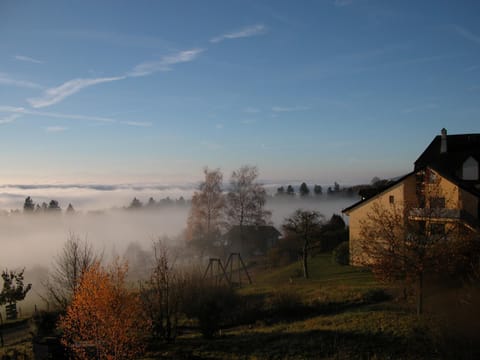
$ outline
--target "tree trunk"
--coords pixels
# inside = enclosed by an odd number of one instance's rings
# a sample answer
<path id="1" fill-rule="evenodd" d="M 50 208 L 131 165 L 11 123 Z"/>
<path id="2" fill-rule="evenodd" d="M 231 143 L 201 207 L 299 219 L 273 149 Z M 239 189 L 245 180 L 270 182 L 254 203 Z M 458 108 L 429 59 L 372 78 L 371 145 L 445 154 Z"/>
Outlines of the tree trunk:
<path id="1" fill-rule="evenodd" d="M 0 311 L 0 339 L 1 347 L 4 347 L 4 343 L 3 330 L 3 317 Z"/>
<path id="2" fill-rule="evenodd" d="M 244 237 L 243 220 L 243 216 L 242 219 L 241 218 L 239 226 L 240 234 L 240 241 L 239 252 L 241 256 L 246 256 L 246 254 L 244 252 Z"/>
<path id="3" fill-rule="evenodd" d="M 303 265 L 304 277 L 305 279 L 309 279 L 308 265 L 307 260 L 308 262 L 308 249 L 306 241 L 303 248 Z"/>
<path id="4" fill-rule="evenodd" d="M 423 312 L 423 286 L 423 273 L 420 273 L 418 277 L 417 299 L 417 315 L 420 316 Z"/>

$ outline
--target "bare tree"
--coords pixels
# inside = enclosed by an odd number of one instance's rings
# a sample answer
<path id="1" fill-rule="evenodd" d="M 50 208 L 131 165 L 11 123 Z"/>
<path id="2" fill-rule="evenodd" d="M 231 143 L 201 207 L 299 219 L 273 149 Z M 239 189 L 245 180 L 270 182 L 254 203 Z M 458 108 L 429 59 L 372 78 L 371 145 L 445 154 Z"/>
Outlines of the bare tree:
<path id="1" fill-rule="evenodd" d="M 406 289 L 413 286 L 416 294 L 416 307 L 418 316 L 423 313 L 424 303 L 424 282 L 426 274 L 442 272 L 458 275 L 462 272 L 467 273 L 474 268 L 474 261 L 478 259 L 478 240 L 474 241 L 474 234 L 467 225 L 458 219 L 459 209 L 452 208 L 448 203 L 452 196 L 443 192 L 438 184 L 429 184 L 425 204 L 394 203 L 387 206 L 379 203 L 374 203 L 365 220 L 361 221 L 361 233 L 360 248 L 366 256 L 366 264 L 380 280 L 391 282 L 399 281 L 403 282 L 404 296 L 406 296 Z"/>
<path id="2" fill-rule="evenodd" d="M 244 226 L 251 225 L 263 225 L 267 224 L 271 215 L 271 211 L 265 210 L 266 198 L 266 192 L 264 187 L 256 181 L 258 177 L 258 167 L 245 165 L 232 173 L 230 181 L 230 188 L 227 197 L 225 212 L 230 226 L 238 225 L 240 229 L 241 244 L 243 242 L 244 232 Z"/>
<path id="3" fill-rule="evenodd" d="M 191 207 L 187 225 L 187 239 L 193 242 L 203 250 L 211 245 L 215 239 L 219 236 L 222 223 L 223 210 L 225 203 L 222 191 L 222 186 L 223 176 L 219 169 L 211 170 L 204 168 L 205 180 L 199 185 L 199 190 L 195 192 L 192 198 Z"/>
<path id="4" fill-rule="evenodd" d="M 315 211 L 297 209 L 290 217 L 285 219 L 283 224 L 283 228 L 287 235 L 288 236 L 292 236 L 301 239 L 303 244 L 302 247 L 302 257 L 304 276 L 307 280 L 309 278 L 308 263 L 308 256 L 311 249 L 314 246 L 313 241 L 317 238 L 323 224 L 323 215 Z"/>
<path id="5" fill-rule="evenodd" d="M 46 290 L 46 300 L 55 307 L 64 310 L 71 300 L 78 286 L 82 274 L 94 263 L 100 260 L 101 256 L 97 256 L 94 252 L 92 245 L 85 240 L 81 240 L 75 233 L 70 233 L 66 242 L 62 250 L 54 259 L 49 277 L 43 284 Z"/>
<path id="6" fill-rule="evenodd" d="M 152 325 L 153 335 L 162 338 L 167 341 L 175 340 L 177 333 L 177 328 L 180 309 L 182 292 L 184 283 L 182 278 L 179 273 L 175 268 L 175 259 L 165 242 L 159 240 L 153 244 L 154 259 L 153 268 L 149 280 L 142 284 L 142 288 L 141 293 L 144 306 Z"/>

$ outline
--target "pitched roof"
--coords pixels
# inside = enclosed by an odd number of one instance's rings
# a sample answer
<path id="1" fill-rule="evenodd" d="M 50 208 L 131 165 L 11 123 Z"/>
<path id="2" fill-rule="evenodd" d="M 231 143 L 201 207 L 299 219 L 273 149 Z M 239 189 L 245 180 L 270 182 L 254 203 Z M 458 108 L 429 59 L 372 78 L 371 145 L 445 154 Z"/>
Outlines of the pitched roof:
<path id="1" fill-rule="evenodd" d="M 373 196 L 368 198 L 363 199 L 344 209 L 343 208 L 342 213 L 347 213 L 357 207 L 379 196 L 392 188 L 400 183 L 408 177 L 414 174 L 416 172 L 411 172 L 407 174 L 406 174 L 390 184 L 381 191 L 377 193 Z"/>
<path id="2" fill-rule="evenodd" d="M 446 135 L 447 151 L 442 154 L 440 150 L 441 146 L 441 135 L 436 136 L 415 162 L 415 170 L 428 166 L 432 166 L 441 171 L 459 178 L 458 170 L 466 159 L 471 156 L 480 162 L 480 134 L 459 134 L 457 135 Z"/>
<path id="3" fill-rule="evenodd" d="M 409 176 L 428 167 L 436 171 L 442 176 L 458 186 L 476 196 L 480 196 L 480 180 L 471 181 L 462 179 L 462 167 L 464 162 L 471 156 L 480 163 L 480 134 L 459 134 L 457 135 L 446 135 L 446 152 L 441 152 L 442 135 L 437 135 L 414 163 L 414 171 L 405 175 L 385 188 L 381 191 L 373 196 L 362 200 L 342 210 L 342 213 L 346 213 L 386 192 Z M 446 134 L 446 129 L 441 130 Z"/>
<path id="4" fill-rule="evenodd" d="M 245 237 L 254 238 L 264 238 L 262 239 L 276 237 L 278 238 L 281 234 L 275 227 L 267 225 L 256 226 L 254 225 L 247 225 L 243 227 L 243 232 Z M 236 225 L 230 228 L 223 236 L 229 238 L 236 238 L 240 236 L 240 226 Z"/>

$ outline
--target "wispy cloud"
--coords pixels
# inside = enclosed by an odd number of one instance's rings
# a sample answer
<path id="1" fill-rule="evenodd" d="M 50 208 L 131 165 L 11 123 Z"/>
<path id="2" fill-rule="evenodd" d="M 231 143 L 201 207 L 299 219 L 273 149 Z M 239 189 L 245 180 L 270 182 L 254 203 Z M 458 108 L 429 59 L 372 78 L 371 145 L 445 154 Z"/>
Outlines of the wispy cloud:
<path id="1" fill-rule="evenodd" d="M 224 128 L 224 124 L 223 123 L 219 123 L 215 125 L 216 129 L 223 129 Z"/>
<path id="2" fill-rule="evenodd" d="M 50 127 L 46 127 L 45 130 L 48 133 L 57 133 L 66 131 L 67 129 L 66 127 L 58 126 L 48 126 Z"/>
<path id="3" fill-rule="evenodd" d="M 108 82 L 116 81 L 120 80 L 125 79 L 125 76 L 116 76 L 118 77 L 94 78 L 79 78 L 70 80 L 57 87 L 51 88 L 45 90 L 43 96 L 36 98 L 31 98 L 27 100 L 30 105 L 35 108 L 40 108 L 50 106 L 57 103 L 61 101 L 67 97 L 72 95 L 76 93 L 85 88 L 95 85 Z"/>
<path id="4" fill-rule="evenodd" d="M 36 89 L 41 88 L 42 88 L 42 86 L 33 82 L 22 80 L 15 79 L 13 78 L 9 75 L 5 73 L 0 73 L 0 85 L 9 85 L 17 87 L 28 88 Z"/>
<path id="5" fill-rule="evenodd" d="M 53 105 L 76 93 L 85 88 L 104 83 L 112 82 L 126 79 L 128 77 L 146 76 L 159 71 L 170 71 L 173 64 L 188 62 L 194 60 L 204 49 L 191 49 L 166 56 L 155 62 L 145 62 L 138 65 L 129 73 L 121 76 L 94 78 L 78 78 L 67 81 L 59 86 L 47 89 L 44 91 L 43 95 L 37 98 L 31 98 L 27 99 L 28 103 L 35 108 L 41 108 Z M 0 73 L 0 83 L 6 83 L 13 84 L 18 86 L 23 85 L 23 86 L 38 87 L 36 84 L 16 81 L 5 76 L 2 78 Z"/>
<path id="6" fill-rule="evenodd" d="M 17 118 L 21 117 L 21 115 L 19 114 L 9 114 L 9 115 L 2 117 L 0 117 L 0 125 L 2 125 L 14 122 Z"/>
<path id="7" fill-rule="evenodd" d="M 127 75 L 133 77 L 144 76 L 149 75 L 156 72 L 166 71 L 170 71 L 175 64 L 188 62 L 192 61 L 198 57 L 205 49 L 196 48 L 188 50 L 182 51 L 175 54 L 169 55 L 163 57 L 157 61 L 145 62 L 138 65 L 134 67 L 134 69 Z"/>
<path id="8" fill-rule="evenodd" d="M 310 109 L 311 108 L 306 106 L 302 106 L 286 107 L 274 106 L 273 108 L 272 106 L 272 111 L 277 112 L 288 112 L 301 111 L 305 111 Z"/>
<path id="9" fill-rule="evenodd" d="M 14 114 L 25 115 L 32 115 L 44 117 L 63 119 L 72 120 L 79 120 L 100 122 L 109 123 L 116 123 L 117 120 L 110 118 L 94 116 L 90 116 L 74 114 L 67 114 L 52 112 L 48 112 L 32 110 L 27 109 L 22 107 L 18 107 L 6 106 L 0 105 L 0 112 L 5 112 Z"/>
<path id="10" fill-rule="evenodd" d="M 30 57 L 22 55 L 16 55 L 13 57 L 17 60 L 21 61 L 34 63 L 38 64 L 42 64 L 43 62 L 43 61 Z"/>
<path id="11" fill-rule="evenodd" d="M 152 125 L 152 123 L 151 122 L 147 122 L 129 121 L 121 121 L 121 123 L 126 125 L 138 127 L 151 127 Z"/>
<path id="12" fill-rule="evenodd" d="M 253 119 L 245 119 L 240 121 L 241 123 L 242 124 L 246 125 L 255 123 L 257 121 Z"/>
<path id="13" fill-rule="evenodd" d="M 457 25 L 455 25 L 453 26 L 456 32 L 465 38 L 471 41 L 476 43 L 476 44 L 480 45 L 480 36 L 475 34 L 474 34 L 465 28 Z"/>
<path id="14" fill-rule="evenodd" d="M 227 33 L 211 38 L 210 41 L 212 43 L 218 43 L 228 39 L 234 39 L 250 37 L 266 33 L 267 29 L 266 25 L 261 24 L 252 25 L 232 32 Z"/>
<path id="15" fill-rule="evenodd" d="M 243 110 L 246 113 L 252 113 L 250 114 L 256 113 L 260 113 L 260 109 L 252 107 L 248 107 Z"/>
<path id="16" fill-rule="evenodd" d="M 353 0 L 334 0 L 334 5 L 338 7 L 342 7 L 350 5 L 353 3 Z"/>

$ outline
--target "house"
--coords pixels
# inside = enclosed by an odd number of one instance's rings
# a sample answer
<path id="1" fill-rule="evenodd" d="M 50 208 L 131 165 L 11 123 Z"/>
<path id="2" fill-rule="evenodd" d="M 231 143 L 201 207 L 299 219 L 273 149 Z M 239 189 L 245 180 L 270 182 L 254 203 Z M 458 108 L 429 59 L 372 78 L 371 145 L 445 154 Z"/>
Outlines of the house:
<path id="1" fill-rule="evenodd" d="M 362 226 L 375 207 L 387 208 L 395 206 L 403 208 L 402 217 L 414 221 L 419 221 L 431 231 L 442 233 L 449 226 L 455 223 L 477 232 L 480 228 L 480 176 L 479 172 L 480 150 L 480 134 L 447 135 L 447 131 L 442 128 L 441 135 L 437 135 L 415 162 L 413 171 L 396 180 L 380 192 L 369 198 L 364 199 L 341 211 L 349 217 L 350 260 L 352 265 L 366 265 L 369 261 L 369 256 L 362 251 L 361 242 L 370 239 L 362 239 Z"/>
<path id="2" fill-rule="evenodd" d="M 237 225 L 230 228 L 222 237 L 223 242 L 226 248 L 231 252 L 239 252 L 243 257 L 247 257 L 255 255 L 262 255 L 266 254 L 268 250 L 277 244 L 281 234 L 275 227 L 266 225 L 262 226 L 248 225 L 241 227 Z"/>

